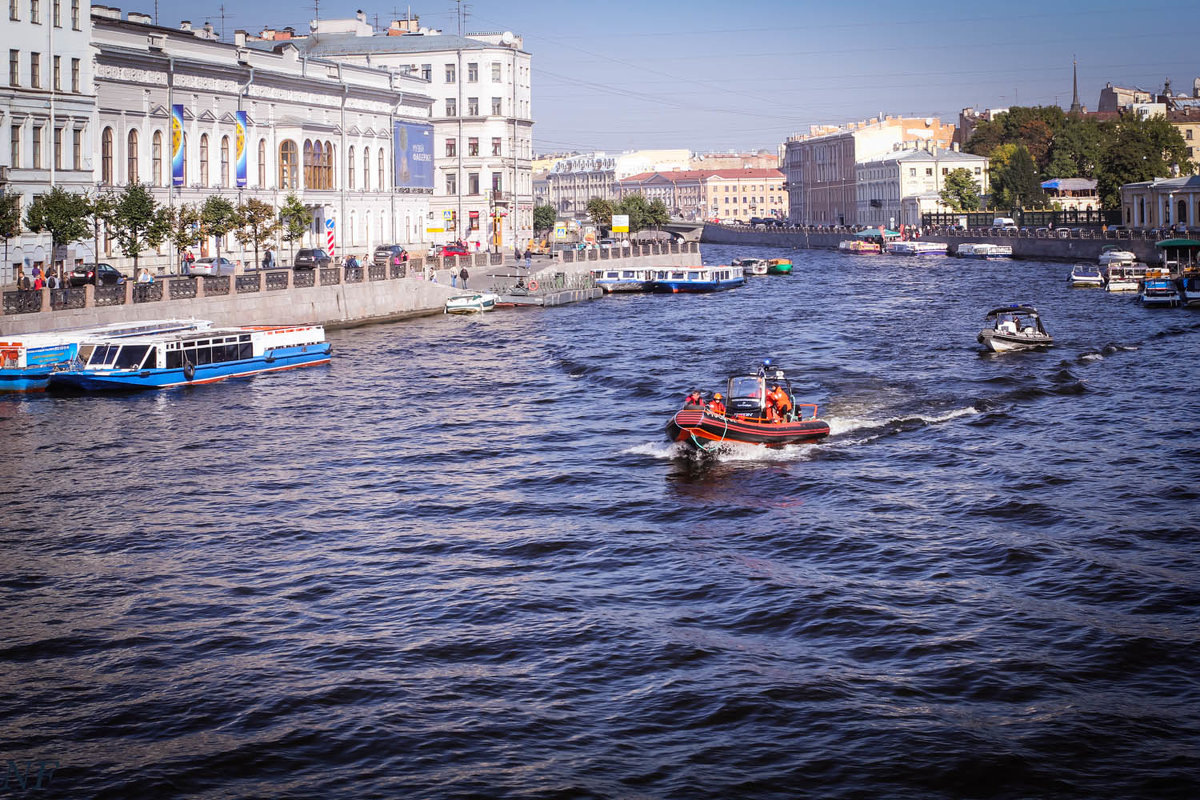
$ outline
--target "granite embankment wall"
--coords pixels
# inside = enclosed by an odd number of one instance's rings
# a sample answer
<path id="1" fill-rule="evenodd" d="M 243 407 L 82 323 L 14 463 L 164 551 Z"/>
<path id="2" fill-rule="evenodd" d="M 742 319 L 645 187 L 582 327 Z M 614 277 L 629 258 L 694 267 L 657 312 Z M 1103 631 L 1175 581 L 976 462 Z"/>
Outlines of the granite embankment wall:
<path id="1" fill-rule="evenodd" d="M 1012 246 L 1014 258 L 1047 261 L 1096 262 L 1104 247 L 1114 245 L 1134 253 L 1138 260 L 1147 263 L 1158 263 L 1160 256 L 1154 245 L 1155 238 L 1118 238 L 1097 233 L 1092 237 L 1088 231 L 1065 238 L 1045 236 L 1020 235 L 996 236 L 978 232 L 967 231 L 953 235 L 937 234 L 922 236 L 922 240 L 948 243 L 952 254 L 959 243 L 989 243 Z M 826 232 L 798 229 L 754 229 L 742 226 L 710 225 L 705 226 L 702 243 L 797 248 L 836 249 L 840 242 L 853 237 L 852 231 Z"/>
<path id="2" fill-rule="evenodd" d="M 451 287 L 451 276 L 458 268 L 427 270 L 419 260 L 409 261 L 404 278 L 387 267 L 367 267 L 350 270 L 333 268 L 310 271 L 277 270 L 214 278 L 179 277 L 160 279 L 152 284 L 73 288 L 69 290 L 5 291 L 0 325 L 0 336 L 58 330 L 119 322 L 169 318 L 204 318 L 219 326 L 285 324 L 321 324 L 329 328 L 348 327 L 441 313 L 447 298 L 463 290 Z M 572 275 L 605 266 L 636 267 L 681 265 L 697 261 L 699 244 L 635 248 L 636 254 L 599 258 L 596 250 L 586 254 L 570 254 L 570 262 L 562 258 L 534 259 L 527 276 L 539 282 L 539 293 L 550 306 L 585 296 L 577 292 L 558 291 L 558 275 Z M 481 255 L 468 264 L 471 289 L 494 290 L 513 285 L 526 271 L 510 261 Z"/>

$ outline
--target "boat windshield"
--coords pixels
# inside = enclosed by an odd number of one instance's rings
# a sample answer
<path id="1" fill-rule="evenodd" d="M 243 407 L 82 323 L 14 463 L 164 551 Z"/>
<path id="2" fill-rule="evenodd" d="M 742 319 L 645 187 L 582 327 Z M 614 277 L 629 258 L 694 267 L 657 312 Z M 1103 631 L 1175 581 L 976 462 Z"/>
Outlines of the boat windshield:
<path id="1" fill-rule="evenodd" d="M 145 359 L 147 354 L 151 349 L 149 345 L 138 345 L 134 346 L 125 346 L 121 347 L 114 364 L 115 368 L 122 369 L 136 369 L 141 367 Z"/>
<path id="2" fill-rule="evenodd" d="M 761 380 L 755 376 L 739 376 L 731 379 L 729 386 L 729 396 L 734 399 L 745 398 L 759 399 L 763 397 Z"/>

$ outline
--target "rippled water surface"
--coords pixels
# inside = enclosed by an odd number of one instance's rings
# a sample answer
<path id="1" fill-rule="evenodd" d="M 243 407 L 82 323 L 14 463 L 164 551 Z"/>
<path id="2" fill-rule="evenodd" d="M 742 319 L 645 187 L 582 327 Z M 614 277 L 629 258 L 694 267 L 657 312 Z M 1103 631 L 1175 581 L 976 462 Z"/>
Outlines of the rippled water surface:
<path id="1" fill-rule="evenodd" d="M 1196 392 L 1200 313 L 1143 309 L 1129 298 L 1065 286 L 1069 265 L 866 257 L 796 250 L 796 273 L 712 296 L 619 296 L 562 308 L 444 317 L 332 332 L 333 365 L 153 395 L 0 399 L 4 494 L 0 544 L 0 754 L 16 797 L 15 772 L 58 761 L 37 797 L 384 798 L 1200 797 L 1200 393 Z M 766 355 L 786 367 L 835 432 L 821 444 L 692 460 L 663 440 L 663 426 L 689 388 L 712 389 Z M 1057 345 L 1041 352 L 981 355 L 974 339 L 987 309 L 1012 300 L 1037 304 Z M 780 252 L 705 246 L 707 263 Z"/>

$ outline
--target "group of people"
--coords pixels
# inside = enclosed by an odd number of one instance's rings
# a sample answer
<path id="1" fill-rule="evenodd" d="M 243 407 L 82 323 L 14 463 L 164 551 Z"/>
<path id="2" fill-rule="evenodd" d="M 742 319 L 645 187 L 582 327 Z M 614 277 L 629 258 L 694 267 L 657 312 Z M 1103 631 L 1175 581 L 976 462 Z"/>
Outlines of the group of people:
<path id="1" fill-rule="evenodd" d="M 54 269 L 48 268 L 44 270 L 36 263 L 31 270 L 32 278 L 25 274 L 23 267 L 17 266 L 16 285 L 19 290 L 28 290 L 57 289 L 62 288 L 65 284 Z"/>
<path id="2" fill-rule="evenodd" d="M 784 423 L 792 420 L 794 405 L 787 391 L 778 383 L 774 383 L 766 394 L 764 401 L 764 412 L 766 421 L 770 423 Z M 728 412 L 722 393 L 715 392 L 710 400 L 705 401 L 702 393 L 698 390 L 694 390 L 685 397 L 684 407 L 701 407 L 711 413 L 722 416 Z"/>

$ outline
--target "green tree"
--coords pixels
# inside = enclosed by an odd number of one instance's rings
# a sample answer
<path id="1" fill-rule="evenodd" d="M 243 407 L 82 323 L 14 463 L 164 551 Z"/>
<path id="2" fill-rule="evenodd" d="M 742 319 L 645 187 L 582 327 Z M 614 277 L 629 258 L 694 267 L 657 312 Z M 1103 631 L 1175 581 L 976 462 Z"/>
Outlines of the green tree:
<path id="1" fill-rule="evenodd" d="M 282 239 L 292 245 L 291 254 L 294 260 L 294 243 L 300 239 L 310 230 L 312 215 L 294 193 L 289 193 L 278 213 L 282 234 Z"/>
<path id="2" fill-rule="evenodd" d="M 589 218 L 594 225 L 598 227 L 607 228 L 611 227 L 611 221 L 614 211 L 614 206 L 609 200 L 597 197 L 593 197 L 588 202 L 586 208 Z"/>
<path id="3" fill-rule="evenodd" d="M 631 234 L 644 229 L 650 224 L 650 205 L 642 193 L 635 193 L 624 196 L 614 209 L 615 214 L 629 215 L 629 230 Z"/>
<path id="4" fill-rule="evenodd" d="M 1102 155 L 1109 145 L 1110 127 L 1088 118 L 1069 118 L 1063 129 L 1056 134 L 1051 149 L 1050 157 L 1045 173 L 1048 178 L 1094 178 Z"/>
<path id="5" fill-rule="evenodd" d="M 554 206 L 547 204 L 534 206 L 534 231 L 544 231 L 553 229 L 557 220 L 557 213 Z"/>
<path id="6" fill-rule="evenodd" d="M 945 176 L 943 189 L 940 194 L 942 201 L 955 211 L 975 211 L 979 209 L 981 204 L 979 193 L 979 188 L 970 170 L 966 168 L 957 168 L 952 170 Z"/>
<path id="7" fill-rule="evenodd" d="M 117 197 L 111 192 L 99 192 L 87 198 L 87 207 L 86 216 L 90 221 L 93 237 L 95 260 L 99 262 L 101 232 L 114 224 Z"/>
<path id="8" fill-rule="evenodd" d="M 5 262 L 8 263 L 8 252 L 9 240 L 20 235 L 21 229 L 21 211 L 20 204 L 21 196 L 17 194 L 0 195 L 0 234 L 3 238 L 5 243 Z"/>
<path id="9" fill-rule="evenodd" d="M 216 256 L 219 260 L 221 256 L 221 243 L 224 237 L 238 227 L 239 221 L 237 211 L 232 202 L 221 196 L 215 195 L 207 198 L 200 212 L 200 226 L 202 237 L 214 237 L 216 246 Z"/>
<path id="10" fill-rule="evenodd" d="M 57 256 L 59 249 L 69 243 L 85 238 L 89 232 L 87 221 L 89 204 L 86 195 L 69 192 L 59 187 L 53 187 L 49 193 L 36 196 L 26 211 L 24 222 L 26 228 L 35 233 L 49 232 L 52 240 L 52 262 Z"/>
<path id="11" fill-rule="evenodd" d="M 1194 168 L 1188 157 L 1187 145 L 1181 134 L 1164 117 L 1158 116 L 1143 120 L 1133 115 L 1126 115 L 1113 125 L 1110 145 L 1103 151 L 1097 171 L 1098 191 L 1104 209 L 1120 208 L 1120 187 L 1124 184 L 1151 180 L 1157 177 L 1169 177 L 1177 171 L 1182 174 L 1191 174 Z"/>
<path id="12" fill-rule="evenodd" d="M 182 262 L 182 255 L 189 248 L 197 245 L 200 240 L 200 211 L 196 206 L 189 204 L 182 204 L 178 207 L 169 211 L 171 230 L 171 237 L 174 241 L 174 245 L 177 261 Z"/>
<path id="13" fill-rule="evenodd" d="M 279 230 L 281 226 L 271 205 L 254 197 L 237 207 L 238 225 L 235 235 L 243 247 L 252 243 L 254 248 L 254 263 L 259 264 L 260 243 L 270 239 Z"/>
<path id="14" fill-rule="evenodd" d="M 670 222 L 670 212 L 665 203 L 661 198 L 657 198 L 649 204 L 647 222 L 656 228 L 660 228 Z"/>
<path id="15" fill-rule="evenodd" d="M 170 211 L 160 207 L 146 187 L 137 181 L 128 185 L 117 199 L 112 214 L 112 221 L 119 246 L 124 254 L 134 258 L 134 275 L 138 273 L 140 252 L 147 248 L 157 248 L 167 237 L 171 230 Z"/>
<path id="16" fill-rule="evenodd" d="M 1010 208 L 1015 209 L 1045 206 L 1046 199 L 1040 183 L 1034 162 L 1024 145 L 1017 145 L 1010 159 L 1000 167 L 999 171 L 993 169 L 991 174 L 994 204 L 997 208 Z"/>

